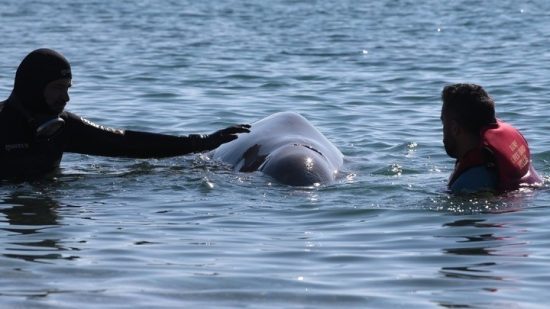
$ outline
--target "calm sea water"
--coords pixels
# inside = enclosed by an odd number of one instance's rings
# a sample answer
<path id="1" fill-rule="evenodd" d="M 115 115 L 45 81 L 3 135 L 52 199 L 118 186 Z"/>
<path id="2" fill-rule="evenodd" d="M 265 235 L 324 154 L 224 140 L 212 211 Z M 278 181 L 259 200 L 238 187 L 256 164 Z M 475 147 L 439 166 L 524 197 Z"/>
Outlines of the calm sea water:
<path id="1" fill-rule="evenodd" d="M 483 84 L 496 100 L 498 116 L 520 128 L 530 142 L 535 167 L 550 181 L 549 129 L 550 67 L 550 2 L 543 0 L 521 1 L 345 1 L 207 1 L 50 1 L 1 1 L 0 22 L 2 53 L 0 60 L 0 97 L 8 97 L 17 65 L 30 50 L 45 46 L 61 51 L 72 62 L 74 79 L 69 110 L 107 126 L 174 134 L 207 133 L 231 124 L 252 122 L 279 111 L 294 111 L 303 114 L 347 156 L 340 182 L 316 188 L 294 188 L 277 184 L 261 174 L 239 174 L 201 154 L 161 160 L 117 159 L 67 154 L 56 177 L 28 183 L 1 183 L 0 191 L 0 307 L 37 308 L 133 308 L 230 307 L 253 308 L 383 307 L 420 308 L 545 308 L 550 298 L 549 189 L 527 190 L 502 196 L 451 197 L 444 190 L 453 163 L 442 147 L 439 94 L 444 84 L 465 81 Z"/>

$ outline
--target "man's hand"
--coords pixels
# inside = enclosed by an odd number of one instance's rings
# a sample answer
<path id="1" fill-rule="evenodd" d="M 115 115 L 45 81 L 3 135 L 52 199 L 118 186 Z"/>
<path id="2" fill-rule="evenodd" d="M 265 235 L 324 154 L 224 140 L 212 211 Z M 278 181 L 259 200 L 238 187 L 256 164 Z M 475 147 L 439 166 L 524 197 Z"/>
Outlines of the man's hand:
<path id="1" fill-rule="evenodd" d="M 246 124 L 239 124 L 241 125 L 236 125 L 225 128 L 208 135 L 202 137 L 204 142 L 204 150 L 210 150 L 214 149 L 218 147 L 222 144 L 229 142 L 237 138 L 239 133 L 246 133 L 250 132 L 250 125 Z"/>

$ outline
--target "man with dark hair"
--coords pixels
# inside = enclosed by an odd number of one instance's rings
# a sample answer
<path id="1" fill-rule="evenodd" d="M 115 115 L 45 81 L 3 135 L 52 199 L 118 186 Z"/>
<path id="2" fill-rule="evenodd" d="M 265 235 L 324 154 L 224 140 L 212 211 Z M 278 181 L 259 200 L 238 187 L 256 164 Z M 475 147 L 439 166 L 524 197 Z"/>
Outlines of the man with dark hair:
<path id="1" fill-rule="evenodd" d="M 442 94 L 443 104 L 441 114 L 441 120 L 443 124 L 443 141 L 447 154 L 451 157 L 456 159 L 455 169 L 449 180 L 448 186 L 452 193 L 467 192 L 473 192 L 487 190 L 505 191 L 518 189 L 522 185 L 536 185 L 542 183 L 542 179 L 538 176 L 531 163 L 530 153 L 527 142 L 518 130 L 495 117 L 495 105 L 493 100 L 481 86 L 473 84 L 455 84 L 444 87 Z"/>
<path id="2" fill-rule="evenodd" d="M 58 52 L 48 49 L 38 49 L 27 55 L 17 69 L 13 91 L 7 100 L 0 102 L 0 179 L 26 179 L 46 174 L 58 168 L 64 152 L 119 157 L 146 158 L 156 158 L 183 155 L 189 153 L 210 150 L 237 138 L 237 134 L 248 132 L 249 125 L 238 125 L 221 130 L 209 135 L 200 135 L 178 136 L 108 128 L 93 123 L 72 113 L 63 110 L 69 99 L 68 90 L 71 85 L 71 68 L 69 62 Z"/>

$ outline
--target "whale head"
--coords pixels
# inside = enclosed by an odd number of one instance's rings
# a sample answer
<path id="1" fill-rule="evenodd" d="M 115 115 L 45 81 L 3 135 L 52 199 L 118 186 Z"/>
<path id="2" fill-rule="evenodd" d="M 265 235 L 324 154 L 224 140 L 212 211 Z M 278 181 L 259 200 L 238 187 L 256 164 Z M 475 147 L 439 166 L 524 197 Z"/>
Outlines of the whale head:
<path id="1" fill-rule="evenodd" d="M 333 181 L 335 177 L 336 171 L 332 166 L 324 155 L 318 151 L 308 146 L 296 144 L 282 146 L 270 154 L 264 163 L 259 169 L 264 173 L 272 177 L 279 182 L 289 185 L 296 186 L 308 186 L 323 183 L 329 183 Z"/>

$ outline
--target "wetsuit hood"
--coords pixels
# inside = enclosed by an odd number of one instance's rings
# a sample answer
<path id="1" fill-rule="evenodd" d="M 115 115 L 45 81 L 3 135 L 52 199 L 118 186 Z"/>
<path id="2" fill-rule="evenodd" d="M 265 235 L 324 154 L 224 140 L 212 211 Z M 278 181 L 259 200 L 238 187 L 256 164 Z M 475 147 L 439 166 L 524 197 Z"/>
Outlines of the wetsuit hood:
<path id="1" fill-rule="evenodd" d="M 70 64 L 64 56 L 54 50 L 42 48 L 33 51 L 25 57 L 17 69 L 15 79 L 13 92 L 12 93 L 28 112 L 32 114 L 51 114 L 52 112 L 46 103 L 44 96 L 44 90 L 48 83 L 58 79 L 72 77 Z"/>

